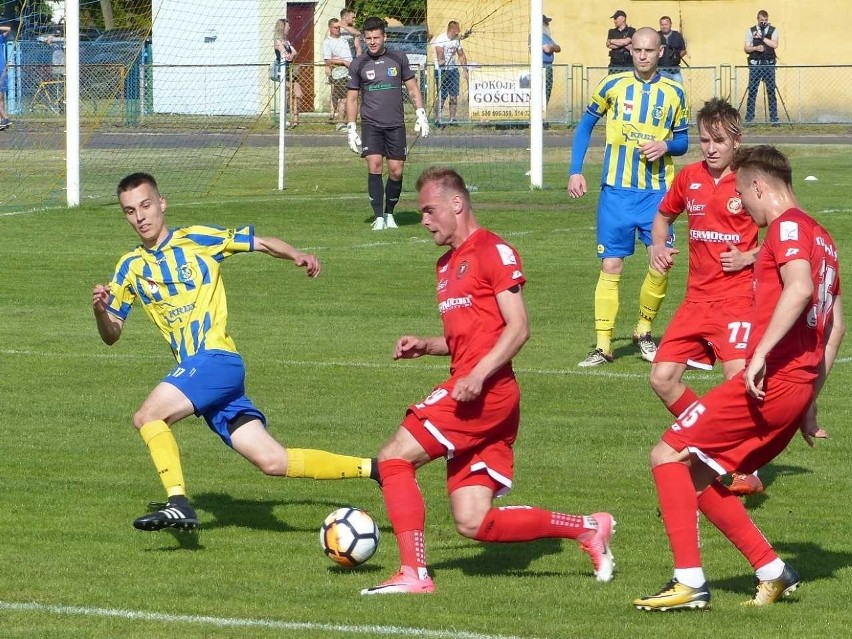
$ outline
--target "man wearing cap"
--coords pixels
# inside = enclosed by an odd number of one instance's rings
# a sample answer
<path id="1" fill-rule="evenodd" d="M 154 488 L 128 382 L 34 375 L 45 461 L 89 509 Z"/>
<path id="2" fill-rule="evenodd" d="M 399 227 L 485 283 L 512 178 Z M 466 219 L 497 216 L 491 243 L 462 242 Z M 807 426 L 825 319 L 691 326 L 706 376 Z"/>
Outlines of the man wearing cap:
<path id="1" fill-rule="evenodd" d="M 561 52 L 561 47 L 552 39 L 550 29 L 551 18 L 543 14 L 542 49 L 542 59 L 545 75 L 546 104 L 549 103 L 552 91 L 553 83 L 553 70 L 554 54 Z"/>
<path id="2" fill-rule="evenodd" d="M 627 14 L 622 10 L 618 10 L 610 17 L 614 20 L 615 28 L 609 29 L 606 44 L 609 50 L 609 73 L 624 71 L 633 67 L 633 62 L 631 54 L 631 42 L 636 29 L 627 25 Z"/>

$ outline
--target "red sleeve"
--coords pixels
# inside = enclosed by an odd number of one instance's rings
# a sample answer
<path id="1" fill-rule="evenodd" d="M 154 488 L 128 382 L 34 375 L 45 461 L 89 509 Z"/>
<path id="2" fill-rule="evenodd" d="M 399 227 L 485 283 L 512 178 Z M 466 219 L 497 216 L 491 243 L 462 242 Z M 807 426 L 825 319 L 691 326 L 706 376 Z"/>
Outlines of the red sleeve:
<path id="1" fill-rule="evenodd" d="M 671 216 L 676 217 L 682 213 L 685 209 L 686 204 L 685 199 L 685 186 L 689 180 L 685 169 L 679 172 L 676 176 L 671 187 L 664 197 L 659 206 L 659 211 Z"/>
<path id="2" fill-rule="evenodd" d="M 800 259 L 810 261 L 814 246 L 813 227 L 800 217 L 801 216 L 784 216 L 775 227 L 770 230 L 773 242 L 772 243 L 775 248 L 775 261 L 779 267 L 793 260 Z"/>
<path id="3" fill-rule="evenodd" d="M 483 262 L 483 272 L 496 295 L 517 285 L 523 285 L 526 281 L 520 256 L 512 246 L 504 243 L 488 244 L 482 247 L 480 258 Z"/>

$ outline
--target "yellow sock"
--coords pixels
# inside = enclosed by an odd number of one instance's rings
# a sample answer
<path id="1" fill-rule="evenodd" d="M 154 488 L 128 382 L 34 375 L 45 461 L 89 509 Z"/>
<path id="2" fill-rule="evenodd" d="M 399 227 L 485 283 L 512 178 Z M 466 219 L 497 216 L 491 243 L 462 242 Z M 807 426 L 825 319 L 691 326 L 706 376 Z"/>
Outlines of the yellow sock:
<path id="1" fill-rule="evenodd" d="M 605 354 L 610 354 L 612 350 L 611 344 L 612 336 L 619 305 L 619 283 L 622 275 L 608 274 L 601 271 L 595 292 L 595 312 L 596 348 L 600 348 Z"/>
<path id="2" fill-rule="evenodd" d="M 645 334 L 651 331 L 651 326 L 659 311 L 665 298 L 668 286 L 668 273 L 661 273 L 650 267 L 641 286 L 639 300 L 639 318 L 635 331 L 637 335 Z"/>
<path id="3" fill-rule="evenodd" d="M 161 481 L 169 497 L 186 494 L 185 485 L 180 460 L 180 455 L 177 443 L 169 426 L 162 419 L 145 424 L 139 431 L 142 438 L 149 451 Z"/>
<path id="4" fill-rule="evenodd" d="M 320 450 L 287 448 L 287 467 L 286 476 L 292 478 L 310 478 L 322 480 L 362 478 L 369 478 L 372 470 L 372 463 L 370 458 L 360 458 L 336 454 Z"/>

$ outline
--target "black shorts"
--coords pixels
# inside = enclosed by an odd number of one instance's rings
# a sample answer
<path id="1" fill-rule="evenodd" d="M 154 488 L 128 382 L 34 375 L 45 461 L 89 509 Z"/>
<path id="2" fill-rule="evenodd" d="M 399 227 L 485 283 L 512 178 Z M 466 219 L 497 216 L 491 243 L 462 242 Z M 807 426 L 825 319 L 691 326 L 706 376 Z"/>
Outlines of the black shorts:
<path id="1" fill-rule="evenodd" d="M 407 160 L 407 146 L 405 125 L 388 129 L 379 128 L 366 122 L 362 122 L 361 129 L 361 136 L 363 148 L 362 157 L 370 155 L 381 155 L 386 158 L 394 160 Z"/>

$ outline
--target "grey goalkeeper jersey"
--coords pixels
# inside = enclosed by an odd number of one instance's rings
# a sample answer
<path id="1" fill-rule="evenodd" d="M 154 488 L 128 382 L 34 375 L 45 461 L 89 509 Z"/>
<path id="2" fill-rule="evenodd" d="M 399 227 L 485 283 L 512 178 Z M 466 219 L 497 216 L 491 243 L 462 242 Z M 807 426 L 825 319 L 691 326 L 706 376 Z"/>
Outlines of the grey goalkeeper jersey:
<path id="1" fill-rule="evenodd" d="M 360 110 L 362 122 L 366 122 L 376 127 L 388 129 L 404 126 L 403 93 L 402 87 L 404 82 L 414 77 L 406 56 L 400 52 L 386 49 L 376 57 L 367 53 L 356 58 L 349 67 L 348 89 L 359 90 L 361 98 Z"/>

